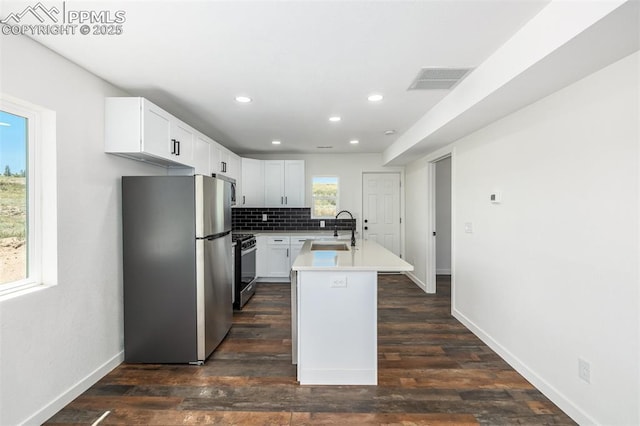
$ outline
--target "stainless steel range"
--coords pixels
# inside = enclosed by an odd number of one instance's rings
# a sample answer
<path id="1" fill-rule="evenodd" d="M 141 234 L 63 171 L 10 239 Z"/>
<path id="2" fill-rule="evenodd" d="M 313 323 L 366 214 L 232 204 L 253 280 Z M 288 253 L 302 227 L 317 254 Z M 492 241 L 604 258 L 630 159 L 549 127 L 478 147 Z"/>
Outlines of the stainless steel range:
<path id="1" fill-rule="evenodd" d="M 234 288 L 235 296 L 234 309 L 241 309 L 247 302 L 255 292 L 256 288 L 256 239 L 254 235 L 250 234 L 232 234 L 233 241 L 236 242 L 235 253 L 235 267 Z"/>

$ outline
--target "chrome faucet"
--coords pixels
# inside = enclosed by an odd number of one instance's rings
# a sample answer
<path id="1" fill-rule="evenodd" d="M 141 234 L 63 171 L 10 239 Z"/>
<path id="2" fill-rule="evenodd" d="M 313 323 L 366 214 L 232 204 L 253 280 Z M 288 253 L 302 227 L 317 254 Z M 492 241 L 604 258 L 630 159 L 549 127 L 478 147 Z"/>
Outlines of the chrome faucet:
<path id="1" fill-rule="evenodd" d="M 338 225 L 337 220 L 339 216 L 343 213 L 348 213 L 351 218 L 352 222 L 353 221 L 352 225 L 351 234 L 351 246 L 354 247 L 356 246 L 355 237 L 355 228 L 356 222 L 353 216 L 350 212 L 346 210 L 341 210 L 343 211 L 338 212 L 336 216 L 335 217 L 336 220 L 334 228 L 334 237 L 338 237 L 337 228 Z"/>

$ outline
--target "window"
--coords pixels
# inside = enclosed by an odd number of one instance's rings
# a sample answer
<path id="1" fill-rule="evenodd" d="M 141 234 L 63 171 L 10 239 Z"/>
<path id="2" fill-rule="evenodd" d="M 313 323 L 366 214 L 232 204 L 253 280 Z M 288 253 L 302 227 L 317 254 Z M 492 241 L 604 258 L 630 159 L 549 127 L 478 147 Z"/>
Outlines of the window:
<path id="1" fill-rule="evenodd" d="M 0 98 L 0 296 L 44 283 L 53 284 L 57 277 L 57 241 L 55 133 L 55 113 L 18 100 L 10 99 L 4 95 Z"/>
<path id="2" fill-rule="evenodd" d="M 312 177 L 312 217 L 317 218 L 334 218 L 338 211 L 338 192 L 339 182 L 338 177 L 321 176 L 321 177 Z"/>
<path id="3" fill-rule="evenodd" d="M 29 182 L 27 161 L 28 155 L 28 118 L 0 110 L 0 167 L 2 171 L 0 178 L 0 257 L 2 263 L 0 267 L 0 285 L 22 281 L 28 278 L 28 251 L 29 245 L 28 236 L 29 232 L 28 209 Z"/>

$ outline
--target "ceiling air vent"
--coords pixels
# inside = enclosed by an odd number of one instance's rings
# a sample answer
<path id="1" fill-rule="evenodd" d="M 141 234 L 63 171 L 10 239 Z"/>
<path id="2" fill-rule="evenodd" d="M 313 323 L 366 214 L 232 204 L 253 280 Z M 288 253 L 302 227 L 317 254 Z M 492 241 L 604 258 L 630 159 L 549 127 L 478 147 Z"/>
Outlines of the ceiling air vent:
<path id="1" fill-rule="evenodd" d="M 470 68 L 422 68 L 408 89 L 409 90 L 449 90 L 456 86 L 472 69 Z"/>

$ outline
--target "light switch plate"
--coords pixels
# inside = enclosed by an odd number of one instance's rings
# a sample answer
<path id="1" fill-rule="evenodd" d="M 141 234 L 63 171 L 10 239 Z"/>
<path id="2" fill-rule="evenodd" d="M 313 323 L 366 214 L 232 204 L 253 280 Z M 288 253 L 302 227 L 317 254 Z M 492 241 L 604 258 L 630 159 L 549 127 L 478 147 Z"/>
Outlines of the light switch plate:
<path id="1" fill-rule="evenodd" d="M 267 214 L 262 214 L 262 221 L 267 221 Z"/>

